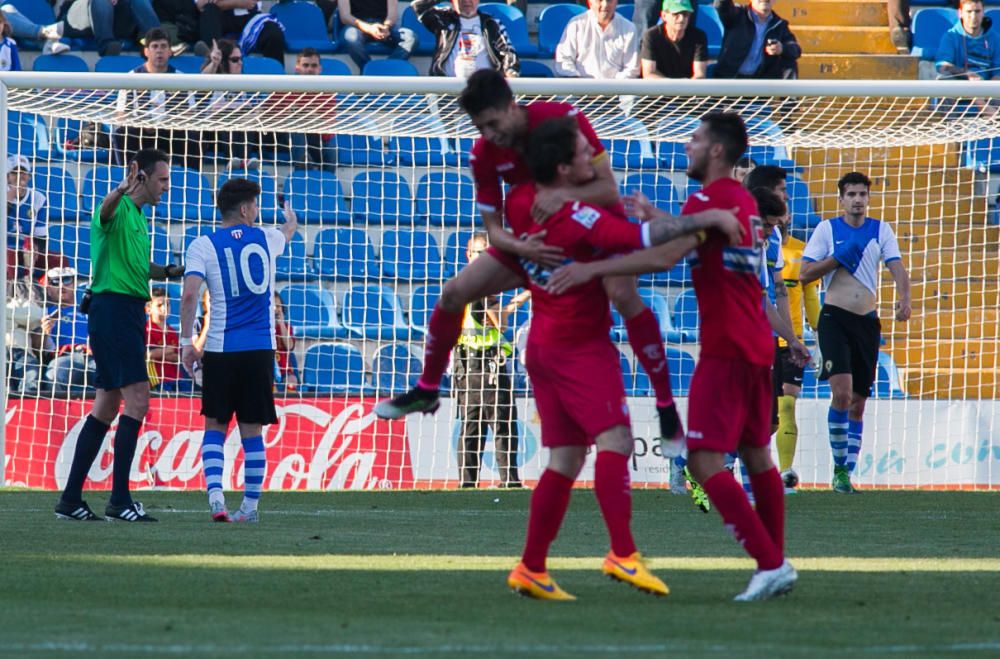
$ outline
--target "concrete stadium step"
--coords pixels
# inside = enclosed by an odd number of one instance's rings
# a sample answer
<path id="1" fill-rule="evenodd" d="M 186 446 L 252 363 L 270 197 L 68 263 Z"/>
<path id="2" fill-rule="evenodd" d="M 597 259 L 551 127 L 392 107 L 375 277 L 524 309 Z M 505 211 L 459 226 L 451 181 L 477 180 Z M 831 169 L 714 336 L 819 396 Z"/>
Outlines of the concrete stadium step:
<path id="1" fill-rule="evenodd" d="M 900 368 L 905 390 L 915 398 L 986 399 L 995 399 L 1000 383 L 1000 374 L 994 369 L 958 369 L 918 367 Z"/>
<path id="2" fill-rule="evenodd" d="M 987 215 L 987 200 L 985 196 L 959 195 L 943 190 L 934 190 L 928 192 L 900 192 L 888 195 L 877 194 L 873 195 L 869 214 L 874 217 L 894 222 L 919 221 L 958 219 L 957 226 L 980 225 L 985 224 Z M 818 190 L 810 186 L 816 211 L 825 218 L 840 215 L 841 209 L 835 180 L 827 183 L 823 188 Z"/>
<path id="3" fill-rule="evenodd" d="M 782 0 L 778 7 L 780 15 L 788 20 L 794 32 L 798 32 L 800 26 L 878 26 L 888 29 L 888 15 L 885 3 L 871 0 Z"/>
<path id="4" fill-rule="evenodd" d="M 996 339 L 978 339 L 949 340 L 933 338 L 935 339 L 917 339 L 889 340 L 882 350 L 890 353 L 900 367 L 917 366 L 915 367 L 962 369 L 997 369 L 1000 365 L 998 357 L 998 344 Z"/>
<path id="5" fill-rule="evenodd" d="M 869 26 L 817 26 L 811 25 L 801 26 L 793 24 L 792 28 L 804 53 L 836 53 L 848 55 L 869 54 L 897 54 L 897 50 L 891 41 L 889 31 L 886 26 L 875 27 Z"/>
<path id="6" fill-rule="evenodd" d="M 800 79 L 903 80 L 912 80 L 918 78 L 919 59 L 908 55 L 870 54 L 849 55 L 832 53 L 806 53 L 798 61 Z M 878 121 L 885 121 L 884 117 L 878 117 Z"/>
<path id="7" fill-rule="evenodd" d="M 914 309 L 913 316 L 907 323 L 883 322 L 883 333 L 887 339 L 921 338 L 945 340 L 964 339 L 986 339 L 997 341 L 1000 328 L 1000 311 L 993 309 L 962 309 L 951 311 L 925 311 L 921 309 Z M 880 312 L 882 318 L 888 317 Z"/>
<path id="8" fill-rule="evenodd" d="M 902 251 L 906 251 L 905 245 L 909 245 L 911 250 L 922 250 L 953 249 L 968 245 L 992 245 L 1000 241 L 1000 226 L 958 229 L 937 233 L 923 232 L 909 228 L 897 233 Z"/>
<path id="9" fill-rule="evenodd" d="M 898 166 L 900 162 L 916 168 L 937 169 L 941 170 L 959 167 L 961 163 L 961 145 L 954 143 L 941 143 L 906 146 L 855 147 L 839 147 L 818 148 L 796 147 L 792 155 L 797 164 L 807 167 L 823 165 L 835 165 L 844 168 L 845 172 L 857 167 L 863 171 L 882 166 Z M 879 99 L 880 102 L 857 104 L 845 104 L 839 112 L 850 113 L 852 117 L 862 117 L 867 114 L 881 116 L 892 113 L 909 113 L 920 112 L 926 105 L 926 99 Z M 829 112 L 836 111 L 832 107 Z"/>
<path id="10" fill-rule="evenodd" d="M 924 281 L 931 279 L 954 279 L 972 277 L 985 277 L 994 276 L 1000 269 L 1000 259 L 998 247 L 994 245 L 986 246 L 970 246 L 947 250 L 937 250 L 933 252 L 912 252 L 905 254 L 905 263 L 912 279 Z M 891 276 L 886 269 L 883 273 L 883 279 L 888 280 Z"/>
<path id="11" fill-rule="evenodd" d="M 947 167 L 941 168 L 930 168 L 912 165 L 908 162 L 867 166 L 864 171 L 872 180 L 872 195 L 902 192 L 925 191 L 947 186 L 951 190 L 971 195 L 975 192 L 973 185 L 977 180 L 977 173 L 971 169 Z M 832 181 L 834 185 L 838 179 L 849 170 L 838 164 L 828 165 L 812 166 L 801 176 L 812 188 L 815 183 L 819 189 Z"/>
<path id="12" fill-rule="evenodd" d="M 986 281 L 945 281 L 911 284 L 911 299 L 914 307 L 927 308 L 938 310 L 952 310 L 978 308 L 995 309 L 1000 301 L 1000 286 L 995 279 Z M 889 284 L 883 284 L 880 288 L 879 297 L 888 307 L 895 301 L 895 288 Z M 891 314 L 883 317 L 891 318 Z"/>

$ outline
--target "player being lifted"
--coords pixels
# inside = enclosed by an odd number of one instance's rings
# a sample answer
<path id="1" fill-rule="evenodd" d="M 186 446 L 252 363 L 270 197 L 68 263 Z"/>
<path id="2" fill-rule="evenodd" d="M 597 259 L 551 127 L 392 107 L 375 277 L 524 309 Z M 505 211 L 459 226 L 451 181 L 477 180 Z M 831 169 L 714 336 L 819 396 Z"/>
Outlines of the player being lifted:
<path id="1" fill-rule="evenodd" d="M 568 506 L 572 486 L 583 466 L 590 445 L 596 444 L 595 493 L 610 536 L 611 548 L 601 568 L 606 575 L 657 595 L 667 595 L 668 588 L 645 568 L 630 530 L 631 502 L 628 461 L 633 445 L 618 352 L 609 337 L 611 315 L 603 283 L 594 280 L 556 296 L 544 289 L 552 270 L 525 259 L 511 266 L 533 295 L 532 320 L 526 350 L 526 367 L 531 378 L 542 430 L 542 444 L 549 449 L 548 464 L 532 494 L 526 542 L 522 560 L 507 577 L 510 588 L 539 599 L 573 600 L 546 572 L 546 557 Z M 724 228 L 736 243 L 742 240 L 742 226 L 730 212 L 703 213 L 696 219 L 662 218 L 640 226 L 600 208 L 575 201 L 567 201 L 541 225 L 534 220 L 532 208 L 538 195 L 587 183 L 594 178 L 593 148 L 571 115 L 542 121 L 534 130 L 524 156 L 534 182 L 521 183 L 509 193 L 505 206 L 509 224 L 517 235 L 544 235 L 544 244 L 559 247 L 571 261 L 588 261 L 602 254 L 633 250 L 663 242 L 682 234 L 718 226 Z"/>
<path id="2" fill-rule="evenodd" d="M 821 222 L 809 239 L 803 252 L 799 279 L 804 285 L 823 277 L 826 291 L 817 327 L 823 363 L 820 379 L 829 381 L 832 398 L 828 414 L 829 439 L 834 461 L 833 490 L 842 493 L 854 493 L 850 477 L 857 462 L 861 446 L 864 408 L 876 373 L 881 329 L 876 310 L 876 299 L 879 282 L 879 263 L 884 262 L 892 275 L 896 288 L 895 319 L 903 323 L 911 317 L 910 281 L 902 261 L 896 237 L 888 224 L 867 216 L 871 181 L 864 173 L 850 172 L 838 180 L 839 198 L 844 215 Z"/>
<path id="3" fill-rule="evenodd" d="M 472 301 L 519 286 L 518 260 L 528 260 L 543 268 L 557 267 L 566 259 L 560 248 L 544 243 L 544 232 L 522 238 L 503 229 L 501 179 L 511 185 L 531 181 L 531 175 L 522 155 L 535 128 L 545 119 L 563 116 L 573 117 L 594 151 L 595 178 L 585 183 L 539 192 L 532 208 L 533 218 L 543 221 L 571 198 L 603 207 L 624 216 L 617 187 L 607 154 L 587 119 L 571 104 L 539 101 L 518 105 L 504 76 L 488 68 L 472 74 L 458 101 L 481 134 L 472 149 L 470 162 L 476 187 L 477 203 L 492 245 L 483 255 L 446 283 L 429 319 L 422 372 L 415 388 L 390 400 L 378 403 L 373 410 L 381 418 L 396 419 L 413 412 L 433 412 L 438 408 L 438 386 L 461 331 L 464 306 Z M 603 282 L 609 298 L 625 320 L 630 344 L 655 389 L 661 436 L 679 450 L 683 432 L 672 398 L 669 373 L 659 323 L 638 294 L 635 277 L 613 277 Z"/>
<path id="4" fill-rule="evenodd" d="M 781 478 L 770 457 L 771 375 L 773 348 L 771 329 L 761 303 L 761 286 L 758 276 L 763 235 L 756 205 L 750 193 L 732 178 L 733 167 L 747 148 L 747 129 L 738 114 L 715 112 L 705 115 L 686 146 L 689 178 L 703 182 L 703 189 L 690 197 L 684 205 L 685 214 L 712 208 L 735 209 L 748 234 L 739 246 L 726 244 L 725 238 L 716 231 L 613 259 L 568 265 L 555 273 L 550 281 L 550 290 L 556 292 L 607 274 L 636 274 L 668 269 L 690 249 L 698 248 L 692 266 L 692 277 L 699 308 L 701 353 L 690 387 L 687 441 L 689 469 L 704 488 L 727 527 L 757 563 L 757 569 L 737 601 L 765 599 L 791 591 L 798 575 L 784 556 L 784 494 Z M 754 510 L 741 486 L 724 466 L 724 454 L 737 448 L 749 474 L 756 505 Z M 645 213 L 658 212 L 650 206 Z"/>

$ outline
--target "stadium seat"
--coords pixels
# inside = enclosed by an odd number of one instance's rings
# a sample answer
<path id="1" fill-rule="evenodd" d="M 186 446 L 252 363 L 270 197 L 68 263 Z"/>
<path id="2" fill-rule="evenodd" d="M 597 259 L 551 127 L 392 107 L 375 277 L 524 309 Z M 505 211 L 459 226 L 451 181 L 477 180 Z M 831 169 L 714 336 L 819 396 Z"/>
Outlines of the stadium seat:
<path id="1" fill-rule="evenodd" d="M 400 164 L 412 166 L 429 166 L 458 165 L 458 156 L 451 152 L 449 142 L 443 135 L 447 134 L 445 126 L 438 116 L 426 114 L 418 115 L 402 115 L 393 121 L 393 132 L 399 134 L 394 138 Z M 432 134 L 437 133 L 438 137 L 427 137 L 427 133 Z M 426 133 L 421 135 L 416 133 Z"/>
<path id="2" fill-rule="evenodd" d="M 256 75 L 281 75 L 286 73 L 284 64 L 274 59 L 260 55 L 244 56 L 243 63 L 243 74 Z"/>
<path id="3" fill-rule="evenodd" d="M 87 214 L 91 213 L 107 194 L 125 178 L 126 171 L 124 167 L 112 165 L 110 166 L 96 166 L 89 170 L 84 176 L 81 194 L 82 200 L 82 210 Z"/>
<path id="4" fill-rule="evenodd" d="M 273 174 L 266 170 L 256 169 L 229 169 L 218 172 L 216 183 L 217 188 L 232 178 L 241 178 L 250 180 L 257 183 L 262 188 L 258 203 L 261 222 L 266 224 L 283 223 L 283 211 L 278 201 L 277 182 Z"/>
<path id="5" fill-rule="evenodd" d="M 876 372 L 876 377 L 873 387 L 873 398 L 891 398 L 898 399 L 907 397 L 907 392 L 903 389 L 902 380 L 897 365 L 890 354 L 879 351 Z"/>
<path id="6" fill-rule="evenodd" d="M 316 278 L 309 266 L 305 240 L 297 230 L 292 236 L 281 255 L 277 257 L 275 264 L 276 268 L 276 280 L 281 281 L 302 282 L 314 280 Z"/>
<path id="7" fill-rule="evenodd" d="M 619 351 L 621 373 L 624 385 L 626 396 L 633 397 L 647 397 L 651 395 L 651 387 L 648 378 L 644 372 L 637 368 L 634 368 L 632 361 L 624 352 Z"/>
<path id="8" fill-rule="evenodd" d="M 416 36 L 417 40 L 413 50 L 412 55 L 432 55 L 436 48 L 436 39 L 433 33 L 429 30 L 420 22 L 411 6 L 407 5 L 402 14 L 400 22 L 401 27 L 413 30 Z"/>
<path id="9" fill-rule="evenodd" d="M 640 275 L 639 281 L 644 284 L 656 286 L 675 287 L 683 287 L 688 288 L 692 286 L 691 271 L 689 262 L 686 258 L 681 260 L 669 270 L 656 272 L 650 274 Z"/>
<path id="10" fill-rule="evenodd" d="M 1000 172 L 1000 138 L 986 137 L 963 143 L 963 166 L 982 172 L 988 172 L 993 173 Z"/>
<path id="11" fill-rule="evenodd" d="M 445 270 L 443 275 L 447 278 L 453 277 L 468 261 L 467 254 L 466 255 L 468 242 L 475 232 L 471 230 L 460 230 L 450 233 L 446 240 L 445 249 L 443 256 Z"/>
<path id="12" fill-rule="evenodd" d="M 556 76 L 550 67 L 544 63 L 530 60 L 519 60 L 519 69 L 520 77 L 525 78 L 552 78 Z"/>
<path id="13" fill-rule="evenodd" d="M 369 76 L 392 76 L 417 77 L 420 75 L 415 66 L 406 60 L 392 59 L 381 59 L 377 60 L 372 60 L 367 63 L 362 71 L 362 75 Z"/>
<path id="14" fill-rule="evenodd" d="M 673 327 L 679 331 L 693 334 L 696 338 L 698 334 L 699 324 L 697 301 L 694 289 L 687 289 L 680 294 L 674 301 L 673 314 Z"/>
<path id="15" fill-rule="evenodd" d="M 413 225 L 413 198 L 407 181 L 394 171 L 378 170 L 359 171 L 352 183 L 352 212 L 355 220 L 383 227 L 389 227 L 399 225 Z"/>
<path id="16" fill-rule="evenodd" d="M 48 216 L 49 221 L 75 222 L 81 219 L 76 181 L 64 168 L 57 166 L 37 166 L 33 167 L 31 187 L 46 196 Z"/>
<path id="17" fill-rule="evenodd" d="M 437 241 L 429 232 L 420 229 L 412 230 L 388 229 L 382 233 L 381 252 L 382 273 L 386 277 L 412 281 L 438 280 L 443 279 L 442 258 Z"/>
<path id="18" fill-rule="evenodd" d="M 418 182 L 416 192 L 416 215 L 432 226 L 446 226 L 475 227 L 478 222 L 478 214 L 475 203 L 475 192 L 472 180 L 465 175 L 454 171 L 436 171 L 423 175 Z"/>
<path id="19" fill-rule="evenodd" d="M 528 33 L 527 22 L 523 13 L 517 7 L 503 3 L 482 3 L 478 6 L 480 11 L 489 15 L 502 24 L 508 34 L 512 45 L 519 58 L 537 57 L 539 53 L 539 48 L 531 42 Z"/>
<path id="20" fill-rule="evenodd" d="M 213 232 L 216 227 L 210 224 L 205 223 L 186 227 L 184 233 L 182 247 L 182 256 L 186 257 L 187 252 L 192 242 L 199 237 L 203 235 L 207 235 Z"/>
<path id="21" fill-rule="evenodd" d="M 205 177 L 198 171 L 183 167 L 173 166 L 170 171 L 170 188 L 154 209 L 153 216 L 154 220 L 175 222 L 184 221 L 213 221 L 216 215 L 212 191 Z"/>
<path id="22" fill-rule="evenodd" d="M 674 328 L 670 314 L 669 306 L 665 297 L 651 288 L 640 288 L 639 293 L 643 301 L 653 312 L 659 324 L 663 340 L 672 343 L 684 343 L 697 341 L 695 337 Z M 612 307 L 611 311 L 612 317 L 612 326 L 611 333 L 613 340 L 620 342 L 628 342 L 628 336 L 624 318 Z"/>
<path id="23" fill-rule="evenodd" d="M 659 167 L 653 144 L 650 139 L 649 133 L 645 126 L 637 120 L 619 115 L 610 115 L 610 119 L 595 121 L 594 128 L 600 134 L 612 133 L 620 136 L 602 141 L 611 158 L 611 164 L 614 169 L 625 170 L 634 170 L 646 168 L 653 169 Z M 633 137 L 620 137 L 627 134 Z"/>
<path id="24" fill-rule="evenodd" d="M 393 164 L 396 158 L 394 138 L 389 141 L 388 151 L 380 135 L 384 133 L 384 129 L 380 129 L 372 121 L 360 120 L 361 126 L 365 134 L 338 134 L 333 137 L 337 152 L 337 166 L 380 166 Z"/>
<path id="25" fill-rule="evenodd" d="M 295 0 L 291 2 L 278 2 L 271 6 L 270 13 L 280 22 L 284 29 L 287 50 L 291 52 L 298 52 L 306 48 L 310 47 L 321 53 L 333 53 L 338 46 L 331 39 L 327 30 L 326 21 L 322 11 L 315 3 Z"/>
<path id="26" fill-rule="evenodd" d="M 335 174 L 319 170 L 294 170 L 284 182 L 284 197 L 290 204 L 297 215 L 299 221 L 305 224 L 349 224 L 352 218 L 347 210 L 341 183 Z"/>
<path id="27" fill-rule="evenodd" d="M 136 55 L 106 55 L 99 58 L 96 62 L 94 68 L 94 72 L 99 73 L 125 73 L 130 72 L 145 63 L 144 57 Z"/>
<path id="28" fill-rule="evenodd" d="M 438 284 L 431 284 L 424 286 L 414 287 L 410 295 L 409 316 L 410 327 L 414 330 L 421 333 L 425 332 L 432 311 L 441 293 L 442 286 Z"/>
<path id="29" fill-rule="evenodd" d="M 717 58 L 721 49 L 724 30 L 721 20 L 715 7 L 711 5 L 702 5 L 697 8 L 695 22 L 695 26 L 705 32 L 707 39 L 709 57 L 713 60 Z"/>
<path id="30" fill-rule="evenodd" d="M 290 284 L 279 291 L 280 297 L 285 306 L 286 319 L 293 329 L 295 337 L 303 339 L 320 339 L 345 338 L 349 335 L 337 321 L 335 301 L 333 293 L 317 285 L 305 284 Z"/>
<path id="31" fill-rule="evenodd" d="M 171 243 L 169 234 L 165 228 L 160 225 L 150 223 L 148 227 L 151 244 L 151 248 L 150 261 L 157 264 L 163 265 L 175 263 L 177 260 L 173 247 Z"/>
<path id="32" fill-rule="evenodd" d="M 8 130 L 7 149 L 8 154 L 16 154 L 25 156 L 31 159 L 40 159 L 44 160 L 50 157 L 52 145 L 47 125 L 41 117 L 31 113 L 7 110 L 7 126 Z"/>
<path id="33" fill-rule="evenodd" d="M 67 258 L 70 267 L 74 267 L 81 276 L 89 276 L 91 271 L 90 246 L 90 229 L 89 224 L 74 224 L 49 224 L 48 229 L 49 248 Z"/>
<path id="34" fill-rule="evenodd" d="M 307 349 L 305 355 L 301 389 L 303 393 L 320 394 L 373 395 L 375 390 L 370 384 L 361 352 L 355 347 L 346 342 L 316 343 Z"/>
<path id="35" fill-rule="evenodd" d="M 390 396 L 402 393 L 408 390 L 415 384 L 421 373 L 421 363 L 407 344 L 401 343 L 393 343 L 381 347 L 376 352 L 372 363 L 373 380 L 378 393 L 385 396 Z"/>
<path id="36" fill-rule="evenodd" d="M 675 117 L 661 121 L 653 132 L 660 141 L 658 155 L 662 167 L 668 170 L 685 171 L 687 166 L 687 157 L 685 151 L 685 145 L 694 131 L 700 123 L 699 119 L 692 117 Z"/>
<path id="37" fill-rule="evenodd" d="M 954 9 L 939 7 L 933 7 L 919 10 L 914 16 L 911 28 L 913 36 L 913 48 L 911 53 L 923 60 L 933 62 L 943 34 L 953 27 L 958 19 L 957 13 Z"/>
<path id="38" fill-rule="evenodd" d="M 674 396 L 688 396 L 690 389 L 691 379 L 693 375 L 696 363 L 693 357 L 688 353 L 676 348 L 666 347 L 666 353 L 667 361 L 671 377 L 671 387 Z"/>
<path id="39" fill-rule="evenodd" d="M 52 6 L 47 0 L 4 0 L 3 4 L 9 4 L 16 8 L 18 12 L 35 24 L 42 25 L 48 25 L 56 21 Z"/>
<path id="40" fill-rule="evenodd" d="M 389 289 L 373 284 L 353 286 L 345 293 L 341 309 L 344 327 L 356 338 L 387 340 L 408 340 L 415 335 L 405 321 L 400 303 L 396 295 Z"/>
<path id="41" fill-rule="evenodd" d="M 574 17 L 588 10 L 582 5 L 560 3 L 562 4 L 552 4 L 543 9 L 539 16 L 538 37 L 539 54 L 544 57 L 554 57 L 556 47 L 561 39 L 567 23 Z"/>
<path id="42" fill-rule="evenodd" d="M 460 164 L 464 166 L 468 165 L 469 157 L 472 148 L 475 142 L 475 138 L 461 137 L 455 139 L 455 144 L 453 150 L 458 156 Z"/>
<path id="43" fill-rule="evenodd" d="M 111 164 L 113 157 L 110 148 L 91 146 L 81 146 L 79 142 L 80 134 L 83 124 L 81 120 L 62 117 L 56 117 L 54 126 L 53 143 L 61 152 L 64 158 L 84 162 L 100 163 L 104 165 Z M 66 148 L 70 141 L 77 147 L 72 149 Z M 110 135 L 109 128 L 106 134 Z"/>
<path id="44" fill-rule="evenodd" d="M 352 75 L 350 67 L 343 61 L 337 59 L 326 57 L 328 58 L 321 58 L 321 75 L 336 75 L 340 76 L 347 75 Z"/>
<path id="45" fill-rule="evenodd" d="M 831 390 L 827 381 L 818 381 L 816 371 L 812 366 L 807 364 L 804 370 L 803 375 L 802 388 L 799 396 L 804 399 L 827 399 L 831 397 Z"/>
<path id="46" fill-rule="evenodd" d="M 645 194 L 654 205 L 675 215 L 679 214 L 681 204 L 672 182 L 668 177 L 652 172 L 628 173 L 621 182 L 619 187 L 623 195 L 629 194 L 639 191 Z"/>
<path id="47" fill-rule="evenodd" d="M 317 273 L 324 279 L 328 278 L 338 281 L 363 282 L 368 279 L 381 277 L 381 269 L 374 249 L 365 230 L 360 228 L 331 228 L 320 231 L 316 236 L 314 242 L 314 266 Z"/>
<path id="48" fill-rule="evenodd" d="M 200 74 L 205 60 L 199 56 L 191 54 L 186 54 L 170 58 L 169 62 L 179 73 Z"/>
<path id="49" fill-rule="evenodd" d="M 634 11 L 635 4 L 619 4 L 616 8 L 616 13 L 617 13 L 629 21 L 633 21 Z"/>
<path id="50" fill-rule="evenodd" d="M 65 53 L 58 55 L 41 55 L 35 58 L 32 64 L 32 70 L 36 72 L 58 72 L 89 73 L 89 67 L 86 61 L 75 55 Z"/>
<path id="51" fill-rule="evenodd" d="M 807 185 L 802 179 L 796 176 L 788 176 L 787 181 L 787 192 L 789 199 L 788 208 L 793 224 L 796 228 L 805 228 L 809 230 L 814 229 L 823 219 L 815 211 L 813 201 Z"/>

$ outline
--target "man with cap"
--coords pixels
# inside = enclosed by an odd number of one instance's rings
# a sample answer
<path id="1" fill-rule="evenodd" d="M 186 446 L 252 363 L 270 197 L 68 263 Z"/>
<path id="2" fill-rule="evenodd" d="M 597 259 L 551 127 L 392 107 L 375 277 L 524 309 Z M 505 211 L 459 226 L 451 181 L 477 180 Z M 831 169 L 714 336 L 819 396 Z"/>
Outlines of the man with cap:
<path id="1" fill-rule="evenodd" d="M 13 155 L 7 159 L 7 218 L 8 280 L 35 278 L 35 270 L 39 276 L 50 268 L 63 266 L 64 258 L 56 253 L 49 253 L 47 249 L 47 199 L 45 195 L 30 187 L 32 169 L 29 161 L 25 156 Z"/>
<path id="2" fill-rule="evenodd" d="M 52 382 L 54 393 L 79 392 L 78 388 L 93 381 L 94 368 L 91 362 L 88 341 L 88 319 L 86 314 L 78 309 L 76 303 L 77 271 L 70 267 L 49 268 L 43 280 L 46 305 L 46 312 L 41 324 L 43 354 L 52 356 L 46 371 L 48 380 Z"/>
<path id="3" fill-rule="evenodd" d="M 642 78 L 705 78 L 709 59 L 706 33 L 691 24 L 693 17 L 693 8 L 690 0 L 663 0 L 660 16 L 662 20 L 661 24 L 651 27 L 644 33 L 640 51 Z"/>

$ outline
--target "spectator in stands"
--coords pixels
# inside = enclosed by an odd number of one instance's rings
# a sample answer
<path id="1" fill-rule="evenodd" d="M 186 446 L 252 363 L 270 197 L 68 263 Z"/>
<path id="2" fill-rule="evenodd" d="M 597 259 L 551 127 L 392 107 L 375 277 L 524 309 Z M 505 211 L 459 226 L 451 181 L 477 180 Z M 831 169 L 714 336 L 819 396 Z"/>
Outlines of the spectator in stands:
<path id="1" fill-rule="evenodd" d="M 60 18 L 64 19 L 67 27 L 64 35 L 74 38 L 94 38 L 98 43 L 98 52 L 101 56 L 119 54 L 122 49 L 122 42 L 132 42 L 140 35 L 144 35 L 152 28 L 160 26 L 160 22 L 152 6 L 151 0 L 74 0 L 63 3 L 60 13 Z"/>
<path id="2" fill-rule="evenodd" d="M 93 381 L 94 366 L 91 362 L 88 340 L 88 315 L 80 311 L 76 304 L 77 271 L 71 267 L 49 269 L 44 278 L 45 295 L 47 303 L 46 314 L 41 323 L 43 353 L 51 356 L 46 372 L 55 393 L 66 393 Z"/>
<path id="3" fill-rule="evenodd" d="M 44 40 L 42 54 L 60 54 L 70 50 L 69 45 L 60 42 L 64 32 L 64 23 L 60 21 L 44 26 L 34 23 L 20 12 L 14 4 L 3 4 L 0 8 L 0 24 L 6 23 L 7 27 L 2 30 L 4 38 L 8 36 L 17 39 Z M 1 70 L 20 70 L 7 68 Z"/>
<path id="4" fill-rule="evenodd" d="M 214 142 L 217 155 L 228 154 L 230 169 L 259 169 L 259 159 L 252 154 L 260 147 L 256 140 L 263 135 L 242 131 L 202 132 L 202 141 L 210 145 Z M 229 39 L 220 39 L 212 42 L 211 50 L 202 67 L 202 74 L 241 75 L 243 66 L 243 52 L 237 43 Z M 235 93 L 218 91 L 211 94 L 208 109 L 212 112 L 232 111 L 244 108 L 247 102 L 246 94 L 239 92 Z"/>
<path id="5" fill-rule="evenodd" d="M 41 302 L 43 294 L 42 289 L 30 281 L 21 281 L 15 282 L 8 280 L 8 292 L 5 305 L 7 322 L 5 326 L 6 332 L 4 337 L 9 368 L 8 375 L 8 391 L 24 394 L 38 394 L 41 383 L 41 366 L 43 359 L 41 326 L 46 314 L 45 309 Z"/>
<path id="6" fill-rule="evenodd" d="M 7 246 L 8 252 L 7 267 L 8 279 L 38 278 L 49 269 L 64 265 L 65 259 L 58 253 L 49 251 L 47 241 L 48 223 L 47 197 L 30 186 L 32 169 L 26 156 L 11 155 L 7 161 Z"/>
<path id="7" fill-rule="evenodd" d="M 331 172 L 335 170 L 337 158 L 335 145 L 332 134 L 308 133 L 290 133 L 292 162 L 295 168 L 308 169 L 323 169 Z M 306 47 L 297 56 L 294 69 L 296 75 L 319 75 L 321 71 L 321 64 L 318 52 L 313 48 Z M 333 110 L 335 99 L 330 95 L 330 102 L 328 107 L 324 104 L 316 110 Z M 313 107 L 316 102 L 323 103 L 311 98 L 308 103 Z M 295 96 L 288 100 L 295 101 Z"/>
<path id="8" fill-rule="evenodd" d="M 709 59 L 708 52 L 707 36 L 702 30 L 690 24 L 693 12 L 690 0 L 663 0 L 661 13 L 662 23 L 648 29 L 643 36 L 641 48 L 642 78 L 705 78 Z"/>
<path id="9" fill-rule="evenodd" d="M 750 4 L 745 6 L 734 4 L 733 0 L 715 0 L 714 4 L 724 27 L 724 36 L 714 75 L 718 78 L 741 78 L 792 79 L 797 78 L 797 60 L 803 53 L 787 22 L 772 11 L 773 0 L 750 0 Z"/>
<path id="10" fill-rule="evenodd" d="M 12 37 L 13 29 L 3 13 L 0 13 L 0 72 L 5 71 L 18 71 L 22 70 L 17 43 Z"/>
<path id="11" fill-rule="evenodd" d="M 886 0 L 891 41 L 900 53 L 909 54 L 912 43 L 910 8 L 910 0 Z"/>
<path id="12" fill-rule="evenodd" d="M 286 393 L 297 391 L 299 383 L 297 372 L 297 362 L 293 351 L 295 344 L 295 340 L 291 326 L 286 320 L 284 304 L 276 291 L 274 296 L 276 349 L 275 353 L 277 378 L 276 383 L 282 385 Z"/>
<path id="13" fill-rule="evenodd" d="M 557 76 L 605 79 L 637 78 L 640 74 L 639 53 L 640 35 L 633 24 L 616 12 L 618 0 L 590 0 L 590 10 L 573 18 L 568 22 L 555 52 L 555 72 Z"/>
<path id="14" fill-rule="evenodd" d="M 416 43 L 416 35 L 412 30 L 399 27 L 397 23 L 399 17 L 398 0 L 345 0 L 338 4 L 340 21 L 344 27 L 342 38 L 345 48 L 360 72 L 371 58 L 366 49 L 366 44 L 372 41 L 379 42 L 394 49 L 388 57 L 394 59 L 408 59 Z"/>
<path id="15" fill-rule="evenodd" d="M 284 55 L 286 48 L 284 29 L 278 21 L 268 13 L 262 13 L 259 0 L 195 0 L 196 7 L 201 11 L 200 28 L 200 40 L 206 44 L 221 41 L 223 37 L 234 36 L 241 52 L 245 54 L 256 52 L 276 60 L 284 65 Z"/>
<path id="16" fill-rule="evenodd" d="M 437 42 L 429 72 L 433 76 L 452 76 L 466 79 L 476 70 L 490 68 L 500 71 L 507 77 L 516 77 L 519 73 L 519 60 L 509 37 L 502 24 L 488 14 L 479 11 L 479 0 L 452 0 L 450 7 L 435 7 L 437 0 L 415 0 L 411 5 L 418 19 L 430 31 L 435 35 Z"/>
<path id="17" fill-rule="evenodd" d="M 205 3 L 192 0 L 153 0 L 153 7 L 161 22 L 161 27 L 169 35 L 171 43 L 179 44 L 174 51 L 175 56 L 189 45 L 193 46 L 193 52 L 202 57 L 208 55 L 209 45 L 201 39 L 201 7 Z"/>
<path id="18" fill-rule="evenodd" d="M 1000 35 L 992 29 L 992 21 L 984 16 L 983 0 L 959 0 L 959 19 L 952 28 L 943 35 L 938 46 L 936 68 L 940 78 L 970 80 L 990 80 L 995 77 L 1000 66 Z"/>
<path id="19" fill-rule="evenodd" d="M 147 339 L 147 360 L 151 391 L 172 392 L 193 390 L 191 381 L 181 377 L 179 338 L 177 330 L 169 326 L 167 320 L 170 314 L 170 301 L 165 287 L 153 286 L 151 293 L 151 298 L 147 305 L 148 318 L 146 327 Z"/>
<path id="20" fill-rule="evenodd" d="M 745 156 L 739 159 L 734 167 L 733 178 L 742 183 L 749 172 L 757 167 L 757 163 L 752 158 Z"/>

